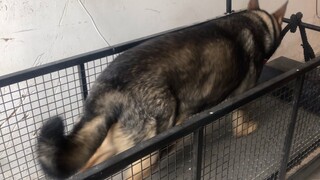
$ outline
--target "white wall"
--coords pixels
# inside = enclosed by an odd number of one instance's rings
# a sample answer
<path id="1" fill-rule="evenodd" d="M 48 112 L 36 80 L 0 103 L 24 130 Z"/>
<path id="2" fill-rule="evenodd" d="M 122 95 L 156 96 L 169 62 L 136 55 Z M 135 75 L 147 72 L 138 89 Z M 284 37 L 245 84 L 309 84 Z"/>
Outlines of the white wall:
<path id="1" fill-rule="evenodd" d="M 86 9 L 83 8 L 79 0 L 61 0 L 57 1 L 49 0 L 1 0 L 0 5 L 0 58 L 1 62 L 0 71 L 0 75 L 6 74 L 41 64 L 108 46 L 107 41 L 110 45 L 141 37 L 176 27 L 191 24 L 202 21 L 221 15 L 225 12 L 225 0 L 204 0 L 200 1 L 190 0 L 182 0 L 178 1 L 170 0 L 100 0 L 80 0 Z M 300 11 L 304 13 L 304 21 L 320 25 L 320 19 L 316 18 L 315 13 L 315 0 L 290 0 L 286 17 L 290 17 L 290 14 Z M 284 55 L 296 59 L 302 59 L 301 48 L 297 42 L 300 42 L 300 37 L 297 34 L 291 35 L 286 38 L 276 56 Z M 261 0 L 260 5 L 269 11 L 273 11 L 283 4 L 284 0 Z M 308 35 L 312 45 L 318 53 L 320 50 L 319 43 L 320 37 L 318 32 Z M 233 9 L 243 9 L 246 7 L 248 0 L 233 0 Z M 100 36 L 93 24 L 92 18 L 97 27 L 107 42 Z"/>
<path id="2" fill-rule="evenodd" d="M 107 46 L 107 44 L 100 36 L 97 32 L 90 18 L 86 12 L 82 7 L 78 0 L 61 0 L 57 1 L 49 0 L 1 0 L 0 5 L 0 56 L 1 62 L 0 71 L 0 75 L 9 73 L 52 61 L 86 52 Z M 179 1 L 165 0 L 137 0 L 133 1 L 125 0 L 82 0 L 83 4 L 91 15 L 102 34 L 110 44 L 114 44 L 173 28 L 178 26 L 185 25 L 210 18 L 223 13 L 225 8 L 225 2 L 219 1 L 204 0 L 200 3 L 190 0 Z"/>

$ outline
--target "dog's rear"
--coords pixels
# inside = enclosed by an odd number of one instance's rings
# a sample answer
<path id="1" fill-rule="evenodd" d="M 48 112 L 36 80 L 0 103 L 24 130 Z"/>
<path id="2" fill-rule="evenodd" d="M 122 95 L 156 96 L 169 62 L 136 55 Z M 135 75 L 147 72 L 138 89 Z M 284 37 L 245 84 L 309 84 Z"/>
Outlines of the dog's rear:
<path id="1" fill-rule="evenodd" d="M 38 154 L 40 163 L 43 169 L 48 175 L 59 178 L 65 178 L 75 173 L 87 163 L 87 162 L 95 152 L 105 138 L 110 128 L 117 120 L 122 110 L 121 98 L 117 98 L 117 102 L 114 101 L 115 97 L 110 92 L 110 96 L 100 97 L 95 100 L 87 100 L 85 107 L 85 112 L 80 121 L 69 135 L 65 136 L 63 120 L 61 117 L 55 117 L 48 120 L 43 126 L 40 132 L 40 135 L 38 139 Z M 99 108 L 99 102 L 104 100 L 99 98 L 109 99 L 106 104 L 104 101 L 104 106 Z M 91 109 L 96 108 L 98 109 Z"/>

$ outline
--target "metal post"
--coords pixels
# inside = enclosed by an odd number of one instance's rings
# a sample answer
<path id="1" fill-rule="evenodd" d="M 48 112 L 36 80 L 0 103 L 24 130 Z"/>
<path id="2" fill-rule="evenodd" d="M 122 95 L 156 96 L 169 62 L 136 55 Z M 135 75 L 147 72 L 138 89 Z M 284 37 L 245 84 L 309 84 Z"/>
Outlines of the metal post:
<path id="1" fill-rule="evenodd" d="M 193 158 L 195 161 L 195 163 L 193 165 L 193 180 L 197 180 L 201 179 L 201 167 L 202 163 L 203 143 L 203 127 L 200 128 L 193 132 L 194 136 L 194 140 L 193 147 L 194 154 L 193 152 Z"/>
<path id="2" fill-rule="evenodd" d="M 78 65 L 78 69 L 80 80 L 80 86 L 82 91 L 83 99 L 84 101 L 87 97 L 88 93 L 87 82 L 86 78 L 85 67 L 83 63 Z"/>
<path id="3" fill-rule="evenodd" d="M 226 13 L 228 14 L 232 12 L 232 0 L 226 0 Z"/>
<path id="4" fill-rule="evenodd" d="M 297 78 L 294 90 L 293 108 L 291 116 L 291 120 L 288 126 L 288 128 L 286 133 L 284 145 L 283 150 L 283 157 L 281 162 L 279 178 L 280 180 L 284 180 L 286 175 L 287 168 L 287 164 L 289 159 L 290 151 L 293 139 L 294 131 L 297 118 L 298 111 L 301 93 L 304 81 L 304 75 L 302 75 Z"/>

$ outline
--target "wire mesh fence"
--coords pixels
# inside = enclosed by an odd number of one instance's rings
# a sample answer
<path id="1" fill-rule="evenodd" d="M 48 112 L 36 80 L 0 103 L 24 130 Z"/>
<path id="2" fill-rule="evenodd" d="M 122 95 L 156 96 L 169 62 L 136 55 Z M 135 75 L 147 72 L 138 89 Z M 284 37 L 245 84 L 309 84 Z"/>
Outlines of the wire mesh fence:
<path id="1" fill-rule="evenodd" d="M 306 156 L 320 145 L 319 138 L 320 140 L 320 78 L 320 68 L 316 68 L 309 72 L 305 74 L 305 81 L 302 92 L 301 96 L 301 100 L 298 113 L 297 125 L 295 130 L 292 147 L 291 148 L 290 158 L 289 169 L 293 167 L 296 164 L 300 163 Z"/>
<path id="2" fill-rule="evenodd" d="M 7 179 L 11 177 L 13 179 L 24 179 L 28 178 L 33 179 L 41 178 L 43 176 L 38 165 L 37 158 L 35 152 L 35 144 L 39 129 L 42 125 L 43 121 L 51 116 L 58 114 L 65 116 L 67 120 L 66 125 L 68 130 L 71 129 L 81 110 L 83 98 L 82 97 L 77 67 L 73 67 L 61 70 L 16 83 L 0 88 L 0 95 L 1 99 L 0 104 L 1 118 L 0 116 L 1 130 L 0 154 L 1 160 L 1 179 Z"/>
<path id="3" fill-rule="evenodd" d="M 84 90 L 83 86 L 85 86 L 87 91 L 90 90 L 91 85 L 102 70 L 114 59 L 115 55 L 84 63 L 85 69 L 81 69 L 79 65 L 59 70 L 5 86 L 0 87 L 0 131 L 1 135 L 0 144 L 0 171 L 1 169 L 0 179 L 38 179 L 45 176 L 40 169 L 35 152 L 36 148 L 35 146 L 39 129 L 42 125 L 43 121 L 58 114 L 63 116 L 66 120 L 65 124 L 67 132 L 69 132 L 81 114 L 84 98 Z M 81 71 L 86 75 L 82 77 Z M 82 78 L 86 78 L 84 82 Z"/>
<path id="4" fill-rule="evenodd" d="M 290 98 L 291 95 L 285 95 L 280 87 L 271 93 L 257 99 L 246 105 L 244 113 L 234 119 L 234 115 L 238 110 L 232 112 L 212 123 L 206 126 L 205 147 L 203 173 L 203 179 L 266 179 L 274 172 L 278 170 L 280 165 L 286 130 L 289 121 L 292 108 L 292 101 L 283 101 L 278 97 L 286 96 Z M 254 123 L 258 128 L 247 136 L 246 134 L 252 130 L 245 127 L 242 123 Z M 287 86 L 294 86 L 291 81 Z M 237 124 L 236 128 L 231 124 Z"/>
<path id="5" fill-rule="evenodd" d="M 279 170 L 287 127 L 291 117 L 294 84 L 294 80 L 283 85 L 239 108 L 204 126 L 204 130 L 201 169 L 201 179 L 266 179 Z M 81 82 L 81 74 L 78 66 L 74 66 L 8 85 L 0 88 L 0 111 L 1 138 L 0 147 L 1 179 L 37 179 L 46 178 L 38 165 L 35 147 L 38 131 L 44 120 L 57 114 L 65 116 L 67 131 L 71 129 L 81 112 L 83 100 L 83 90 Z M 290 167 L 298 163 L 310 151 L 319 145 L 320 128 L 319 103 L 320 99 L 319 88 L 320 69 L 316 68 L 306 74 L 305 82 L 303 88 L 295 133 L 290 156 Z M 146 179 L 192 179 L 194 175 L 195 161 L 194 137 L 192 133 L 177 140 L 144 157 L 140 162 L 146 161 L 150 163 L 153 157 L 160 157 L 153 166 L 142 167 L 142 175 L 147 168 L 151 169 L 151 175 L 144 174 Z M 85 63 L 86 78 L 88 89 L 97 76 L 108 64 L 113 58 L 112 56 Z M 136 161 L 121 171 L 111 176 L 110 179 L 123 179 L 140 161 Z M 247 135 L 251 130 L 243 126 L 243 122 L 254 122 L 258 129 Z M 239 114 L 239 109 L 244 113 Z"/>

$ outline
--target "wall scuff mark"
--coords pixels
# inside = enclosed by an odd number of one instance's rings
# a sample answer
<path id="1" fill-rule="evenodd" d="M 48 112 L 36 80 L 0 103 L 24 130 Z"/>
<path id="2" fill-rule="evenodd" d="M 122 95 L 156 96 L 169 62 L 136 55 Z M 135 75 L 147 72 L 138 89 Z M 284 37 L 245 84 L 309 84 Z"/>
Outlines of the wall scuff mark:
<path id="1" fill-rule="evenodd" d="M 0 38 L 4 41 L 7 42 L 15 39 L 13 38 Z"/>
<path id="2" fill-rule="evenodd" d="M 69 2 L 69 0 L 65 3 L 65 4 L 62 15 L 61 16 L 59 21 L 59 25 L 60 27 L 63 21 L 63 17 L 65 17 L 65 16 Z"/>
<path id="3" fill-rule="evenodd" d="M 84 5 L 81 0 L 78 0 L 79 5 L 81 6 L 86 13 L 90 19 L 95 29 L 99 35 L 110 48 L 111 45 L 110 44 L 102 34 L 98 28 L 92 16 Z"/>

